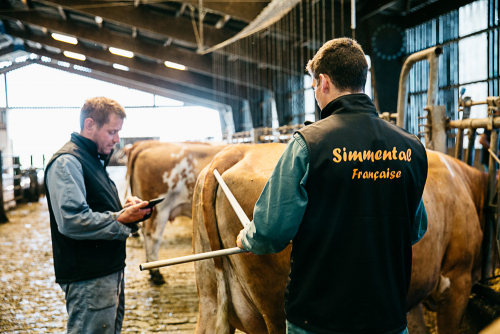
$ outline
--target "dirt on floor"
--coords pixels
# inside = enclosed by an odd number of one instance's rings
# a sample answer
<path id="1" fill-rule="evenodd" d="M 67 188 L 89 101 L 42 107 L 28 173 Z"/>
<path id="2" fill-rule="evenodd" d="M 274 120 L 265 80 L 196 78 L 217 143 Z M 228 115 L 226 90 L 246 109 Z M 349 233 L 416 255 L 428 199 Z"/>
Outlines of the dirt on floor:
<path id="1" fill-rule="evenodd" d="M 53 265 L 49 220 L 46 200 L 42 198 L 39 203 L 22 204 L 8 213 L 9 223 L 0 224 L 0 298 L 0 333 L 60 333 L 65 332 L 67 317 L 63 292 L 55 281 Z M 139 264 L 145 261 L 145 253 L 140 238 L 129 238 L 127 242 L 127 266 L 125 271 L 126 283 L 126 308 L 123 326 L 123 333 L 193 333 L 196 325 L 198 310 L 198 300 L 196 288 L 193 262 L 161 269 L 167 283 L 159 286 L 150 283 L 148 273 L 139 271 Z M 159 259 L 182 256 L 192 254 L 191 235 L 192 231 L 191 220 L 186 218 L 179 218 L 166 227 Z"/>

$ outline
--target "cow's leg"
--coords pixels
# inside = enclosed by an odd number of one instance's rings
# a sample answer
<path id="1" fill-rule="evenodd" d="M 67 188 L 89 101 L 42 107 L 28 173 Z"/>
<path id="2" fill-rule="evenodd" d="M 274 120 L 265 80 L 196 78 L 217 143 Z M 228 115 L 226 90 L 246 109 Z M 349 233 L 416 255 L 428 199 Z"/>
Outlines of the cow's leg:
<path id="1" fill-rule="evenodd" d="M 152 262 L 158 260 L 160 246 L 164 229 L 168 221 L 170 214 L 170 208 L 168 207 L 156 208 L 151 218 L 144 222 L 143 223 L 144 244 L 146 252 L 146 262 Z M 159 269 L 152 269 L 150 272 L 150 279 L 155 284 L 164 284 L 165 280 L 161 274 Z"/>
<path id="2" fill-rule="evenodd" d="M 457 334 L 468 302 L 471 289 L 471 277 L 470 273 L 467 275 L 467 270 L 463 270 L 466 274 L 462 274 L 454 279 L 450 272 L 447 276 L 450 278 L 450 288 L 442 292 L 442 293 L 436 301 L 437 307 L 437 322 L 438 332 L 441 334 Z"/>
<path id="3" fill-rule="evenodd" d="M 422 304 L 419 304 L 409 312 L 407 314 L 407 326 L 410 334 L 428 334 L 428 332 L 426 328 L 425 323 Z"/>

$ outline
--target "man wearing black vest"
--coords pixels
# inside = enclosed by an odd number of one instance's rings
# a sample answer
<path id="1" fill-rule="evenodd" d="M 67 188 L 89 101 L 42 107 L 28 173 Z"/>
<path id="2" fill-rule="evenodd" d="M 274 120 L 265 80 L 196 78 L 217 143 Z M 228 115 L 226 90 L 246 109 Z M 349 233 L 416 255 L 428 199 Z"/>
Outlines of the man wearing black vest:
<path id="1" fill-rule="evenodd" d="M 55 273 L 57 282 L 65 293 L 66 305 L 68 316 L 67 333 L 120 333 L 124 314 L 124 271 L 126 254 L 125 245 L 131 230 L 126 224 L 143 219 L 145 215 L 150 213 L 150 209 L 142 209 L 149 203 L 134 197 L 128 198 L 125 204 L 126 209 L 122 210 L 116 187 L 105 170 L 115 144 L 119 142 L 118 134 L 126 116 L 123 107 L 113 100 L 101 96 L 87 100 L 81 110 L 80 119 L 81 132 L 71 134 L 71 140 L 55 153 L 47 165 L 45 181 L 50 218 Z"/>
<path id="2" fill-rule="evenodd" d="M 313 79 L 312 85 L 318 105 L 321 109 L 321 119 L 295 133 L 280 159 L 255 206 L 253 222 L 243 229 L 237 239 L 237 246 L 255 254 L 278 253 L 292 241 L 291 268 L 285 294 L 285 309 L 288 334 L 330 333 L 389 334 L 406 333 L 406 298 L 411 278 L 412 245 L 422 238 L 427 228 L 427 217 L 422 197 L 427 175 L 427 159 L 425 149 L 417 137 L 379 118 L 377 111 L 370 98 L 363 93 L 368 69 L 365 55 L 357 42 L 348 38 L 340 38 L 326 42 L 306 67 Z"/>

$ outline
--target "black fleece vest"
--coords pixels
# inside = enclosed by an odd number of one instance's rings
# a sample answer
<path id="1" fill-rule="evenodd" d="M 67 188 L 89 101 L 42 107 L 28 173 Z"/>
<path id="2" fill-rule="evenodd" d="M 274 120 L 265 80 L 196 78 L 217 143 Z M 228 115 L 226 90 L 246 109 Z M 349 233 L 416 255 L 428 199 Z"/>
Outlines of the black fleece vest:
<path id="1" fill-rule="evenodd" d="M 425 149 L 418 138 L 395 126 L 380 119 L 369 97 L 364 94 L 351 94 L 334 100 L 322 110 L 322 120 L 299 130 L 307 145 L 310 162 L 307 182 L 308 206 L 293 244 L 291 259 L 291 269 L 285 297 L 287 319 L 295 325 L 317 333 L 398 333 L 406 328 L 406 297 L 410 283 L 412 255 L 410 233 L 418 205 L 422 195 L 427 175 L 427 158 Z"/>
<path id="2" fill-rule="evenodd" d="M 67 237 L 59 232 L 52 208 L 49 191 L 45 182 L 49 210 L 55 273 L 57 283 L 68 283 L 102 277 L 108 275 L 124 268 L 126 255 L 125 241 L 113 240 L 77 240 Z M 46 175 L 52 164 L 60 155 L 70 154 L 77 158 L 82 166 L 86 192 L 87 203 L 93 212 L 103 212 L 107 211 L 116 212 L 122 208 L 115 184 L 109 177 L 99 158 L 96 144 L 92 141 L 77 134 L 73 133 L 69 142 L 56 152 L 49 162 L 46 169 Z"/>

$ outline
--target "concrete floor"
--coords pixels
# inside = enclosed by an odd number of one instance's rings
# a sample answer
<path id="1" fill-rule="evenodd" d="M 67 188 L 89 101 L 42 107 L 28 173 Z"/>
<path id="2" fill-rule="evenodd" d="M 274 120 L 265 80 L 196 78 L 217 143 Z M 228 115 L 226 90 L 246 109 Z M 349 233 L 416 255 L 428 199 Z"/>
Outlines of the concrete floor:
<path id="1" fill-rule="evenodd" d="M 0 298 L 0 333 L 64 333 L 67 317 L 63 292 L 54 280 L 53 264 L 48 211 L 46 201 L 43 197 L 39 203 L 23 204 L 8 212 L 10 222 L 0 225 Z M 127 242 L 126 293 L 126 311 L 123 326 L 123 333 L 193 333 L 196 325 L 198 310 L 198 301 L 196 289 L 193 263 L 184 264 L 161 270 L 168 284 L 160 286 L 153 285 L 148 281 L 149 273 L 139 271 L 139 264 L 145 261 L 145 255 L 140 238 L 129 238 Z M 192 230 L 191 219 L 181 219 L 167 225 L 160 253 L 160 258 L 170 258 L 192 254 L 191 236 Z M 111 177 L 115 180 L 123 199 L 125 167 L 114 167 L 109 170 Z"/>

